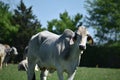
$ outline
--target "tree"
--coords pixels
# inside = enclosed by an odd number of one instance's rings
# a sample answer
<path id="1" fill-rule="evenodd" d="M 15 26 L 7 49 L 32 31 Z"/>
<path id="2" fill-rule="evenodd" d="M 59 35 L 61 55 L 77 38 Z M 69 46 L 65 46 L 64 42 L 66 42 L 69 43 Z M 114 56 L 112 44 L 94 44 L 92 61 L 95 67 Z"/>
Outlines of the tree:
<path id="1" fill-rule="evenodd" d="M 118 0 L 103 0 L 105 1 L 101 0 L 86 0 L 86 6 L 87 6 L 86 8 L 89 14 L 89 17 L 87 17 L 87 21 L 89 25 L 93 27 L 97 31 L 95 36 L 98 38 L 100 43 L 111 41 L 116 41 L 120 40 L 120 1 Z"/>
<path id="2" fill-rule="evenodd" d="M 18 27 L 13 25 L 12 24 L 10 19 L 12 18 L 12 14 L 9 10 L 9 5 L 4 3 L 1 1 L 0 2 L 0 43 L 12 45 L 10 44 L 13 42 L 13 38 L 12 40 L 14 34 L 16 34 L 18 30 Z"/>
<path id="3" fill-rule="evenodd" d="M 36 17 L 37 16 L 33 15 L 32 10 L 32 6 L 31 6 L 28 8 L 26 7 L 22 0 L 20 1 L 20 5 L 16 7 L 18 8 L 14 10 L 14 14 L 12 18 L 12 20 L 11 20 L 14 25 L 18 25 L 19 26 L 18 30 L 17 35 L 14 36 L 14 42 L 15 40 L 14 44 L 16 44 L 18 49 L 19 49 L 19 52 L 22 53 L 23 53 L 25 47 L 27 46 L 30 39 L 33 34 L 38 33 L 36 32 L 43 30 L 41 28 L 41 24 L 40 23 Z"/>
<path id="4" fill-rule="evenodd" d="M 50 21 L 48 21 L 48 30 L 58 34 L 60 34 L 67 28 L 68 28 L 74 31 L 75 29 L 76 31 L 76 27 L 80 21 L 82 17 L 82 15 L 78 14 L 77 14 L 73 17 L 72 18 L 69 16 L 67 11 L 63 12 L 65 13 L 60 13 L 60 20 L 54 19 Z"/>

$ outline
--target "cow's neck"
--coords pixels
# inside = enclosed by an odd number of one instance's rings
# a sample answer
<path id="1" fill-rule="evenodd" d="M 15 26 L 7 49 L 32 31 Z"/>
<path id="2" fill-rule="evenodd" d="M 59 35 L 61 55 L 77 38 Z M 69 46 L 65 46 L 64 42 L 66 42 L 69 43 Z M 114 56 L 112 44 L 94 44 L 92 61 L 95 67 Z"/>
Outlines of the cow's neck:
<path id="1" fill-rule="evenodd" d="M 73 43 L 75 44 L 71 45 L 70 50 L 70 54 L 69 52 L 70 56 L 69 54 L 69 59 L 74 59 L 72 60 L 76 59 L 79 60 L 79 56 L 82 54 L 80 54 L 79 43 L 80 40 L 78 39 Z"/>

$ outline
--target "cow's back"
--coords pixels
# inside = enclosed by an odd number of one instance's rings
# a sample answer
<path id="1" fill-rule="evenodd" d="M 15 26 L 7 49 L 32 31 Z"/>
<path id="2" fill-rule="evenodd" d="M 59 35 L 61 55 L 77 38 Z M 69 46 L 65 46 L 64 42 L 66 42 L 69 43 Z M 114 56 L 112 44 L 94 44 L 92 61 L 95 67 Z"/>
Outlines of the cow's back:
<path id="1" fill-rule="evenodd" d="M 58 35 L 57 35 L 48 31 L 44 31 L 37 33 L 37 34 L 32 36 L 31 40 L 29 42 L 28 55 L 31 54 L 33 54 L 34 51 L 35 55 L 38 55 L 39 51 L 38 51 L 41 45 L 46 39 L 51 38 L 58 38 L 60 36 Z"/>
<path id="2" fill-rule="evenodd" d="M 38 37 L 39 42 L 41 43 L 45 40 L 49 38 L 58 38 L 59 36 L 59 35 L 52 33 L 48 31 L 44 31 L 40 32 L 40 33 Z"/>
<path id="3" fill-rule="evenodd" d="M 58 35 L 57 35 L 48 31 L 43 31 L 38 33 L 34 35 L 33 35 L 30 41 L 30 43 L 36 43 L 36 41 L 38 45 L 41 45 L 41 43 L 45 40 L 49 38 L 58 38 L 60 36 Z M 38 43 L 39 43 L 40 44 L 38 44 Z"/>

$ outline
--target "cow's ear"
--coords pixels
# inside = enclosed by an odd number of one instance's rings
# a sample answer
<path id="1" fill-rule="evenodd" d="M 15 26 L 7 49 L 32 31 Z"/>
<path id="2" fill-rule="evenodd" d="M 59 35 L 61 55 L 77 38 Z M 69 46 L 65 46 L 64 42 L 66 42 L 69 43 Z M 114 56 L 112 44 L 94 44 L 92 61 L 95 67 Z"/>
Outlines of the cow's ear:
<path id="1" fill-rule="evenodd" d="M 74 44 L 74 40 L 75 42 L 77 38 L 77 33 L 75 31 L 70 41 L 70 44 Z"/>
<path id="2" fill-rule="evenodd" d="M 74 44 L 74 40 L 72 39 L 71 38 L 69 43 L 70 45 Z"/>
<path id="3" fill-rule="evenodd" d="M 80 28 L 78 27 L 82 26 L 83 23 L 81 22 L 80 21 L 77 27 Z"/>
<path id="4" fill-rule="evenodd" d="M 77 38 L 77 33 L 75 32 L 73 37 L 73 41 L 75 41 Z"/>
<path id="5" fill-rule="evenodd" d="M 94 43 L 93 39 L 88 33 L 87 36 L 87 40 L 90 45 L 93 45 Z"/>

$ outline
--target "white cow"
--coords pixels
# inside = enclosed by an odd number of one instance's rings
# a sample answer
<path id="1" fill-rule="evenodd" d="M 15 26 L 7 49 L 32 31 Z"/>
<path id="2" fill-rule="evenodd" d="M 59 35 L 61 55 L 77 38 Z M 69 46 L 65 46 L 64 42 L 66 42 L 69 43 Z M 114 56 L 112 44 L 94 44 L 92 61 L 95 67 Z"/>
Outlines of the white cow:
<path id="1" fill-rule="evenodd" d="M 7 67 L 7 63 L 11 54 L 17 55 L 18 53 L 16 48 L 14 47 L 10 48 L 10 47 L 11 46 L 7 45 L 0 44 L 0 69 L 2 69 L 2 67 L 3 61 L 6 65 Z"/>
<path id="2" fill-rule="evenodd" d="M 66 72 L 68 75 L 68 80 L 73 80 L 74 76 L 76 72 L 76 69 L 79 64 L 80 58 L 81 58 L 81 54 L 86 48 L 86 46 L 87 40 L 91 40 L 93 43 L 93 41 L 86 28 L 82 26 L 81 28 L 80 26 L 76 32 L 74 32 L 68 29 L 67 28 L 61 36 L 57 35 L 48 31 L 44 31 L 37 34 L 32 37 L 29 43 L 28 52 L 28 80 L 35 80 L 35 77 L 34 68 L 37 63 L 41 71 L 41 77 L 40 75 L 41 80 L 45 80 L 47 79 L 48 71 L 51 72 L 57 70 L 57 75 L 58 73 L 59 80 L 64 80 L 63 76 L 63 72 Z"/>
<path id="3" fill-rule="evenodd" d="M 23 60 L 18 64 L 18 71 L 27 71 L 28 69 L 28 63 L 27 58 Z"/>
<path id="4" fill-rule="evenodd" d="M 25 60 L 24 58 L 18 65 L 18 71 L 27 71 L 28 69 L 28 63 L 27 56 Z M 35 70 L 35 71 L 39 71 L 38 65 L 36 63 Z"/>
<path id="5" fill-rule="evenodd" d="M 28 69 L 28 57 L 27 59 L 28 46 L 26 46 L 24 52 L 23 59 L 18 65 L 18 71 L 27 71 Z M 36 63 L 35 70 L 35 71 L 39 71 L 38 66 Z"/>

